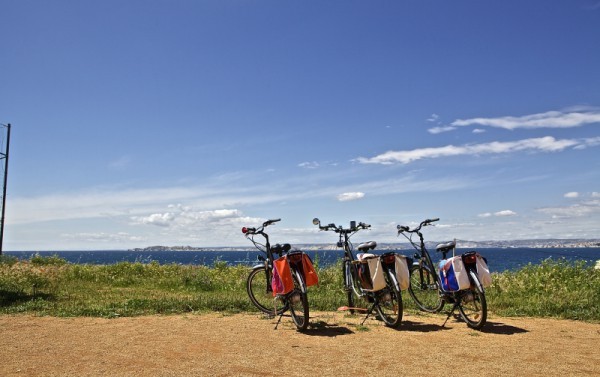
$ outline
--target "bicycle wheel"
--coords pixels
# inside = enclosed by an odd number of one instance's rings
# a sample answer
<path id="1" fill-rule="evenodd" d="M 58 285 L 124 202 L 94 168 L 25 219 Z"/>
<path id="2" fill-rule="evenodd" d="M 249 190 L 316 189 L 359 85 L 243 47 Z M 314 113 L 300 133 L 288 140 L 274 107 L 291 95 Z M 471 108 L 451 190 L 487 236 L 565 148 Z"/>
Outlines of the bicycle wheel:
<path id="1" fill-rule="evenodd" d="M 389 285 L 384 289 L 377 293 L 377 303 L 375 308 L 380 317 L 388 327 L 397 328 L 401 323 L 403 312 L 403 307 L 401 293 L 394 287 Z"/>
<path id="2" fill-rule="evenodd" d="M 349 261 L 345 261 L 343 265 L 343 276 L 347 281 L 344 282 L 345 286 L 344 287 L 346 291 L 349 310 L 350 314 L 367 312 L 369 306 L 369 302 L 367 296 L 363 292 L 358 279 L 355 266 Z"/>
<path id="3" fill-rule="evenodd" d="M 444 307 L 444 301 L 443 301 L 439 291 L 439 286 L 436 274 L 431 272 L 429 267 L 425 266 L 412 266 L 410 269 L 410 281 L 409 292 L 415 303 L 421 310 L 433 313 L 438 312 Z"/>
<path id="4" fill-rule="evenodd" d="M 474 287 L 463 292 L 459 298 L 459 303 L 458 308 L 461 316 L 470 328 L 478 330 L 482 328 L 485 324 L 487 319 L 487 304 L 484 292 L 482 288 L 476 273 L 473 271 L 468 271 L 474 283 Z"/>
<path id="5" fill-rule="evenodd" d="M 299 331 L 305 330 L 307 328 L 309 321 L 309 309 L 307 293 L 303 293 L 301 288 L 304 284 L 300 275 L 297 271 L 294 271 L 292 275 L 294 282 L 294 289 L 287 296 L 287 300 L 289 304 L 291 316 Z"/>
<path id="6" fill-rule="evenodd" d="M 267 282 L 266 267 L 262 266 L 256 268 L 251 271 L 248 277 L 246 286 L 248 295 L 252 303 L 261 311 L 269 315 L 277 315 L 282 313 L 287 310 L 287 303 L 282 302 L 281 300 L 275 299 L 269 287 L 270 281 Z"/>

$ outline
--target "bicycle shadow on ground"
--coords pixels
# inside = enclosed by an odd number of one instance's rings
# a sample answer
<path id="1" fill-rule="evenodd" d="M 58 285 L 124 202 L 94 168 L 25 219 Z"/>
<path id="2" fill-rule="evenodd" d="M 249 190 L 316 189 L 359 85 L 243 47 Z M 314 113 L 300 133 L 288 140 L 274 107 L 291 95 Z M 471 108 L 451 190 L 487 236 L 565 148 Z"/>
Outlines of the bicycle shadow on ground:
<path id="1" fill-rule="evenodd" d="M 324 321 L 314 321 L 316 322 L 311 322 L 306 330 L 302 331 L 303 334 L 311 336 L 335 337 L 337 336 L 354 334 L 353 331 L 346 327 L 340 326 L 336 324 L 330 324 Z"/>
<path id="2" fill-rule="evenodd" d="M 433 324 L 407 320 L 402 320 L 401 324 L 397 330 L 401 331 L 422 332 L 428 332 L 448 330 L 450 329 L 441 325 L 443 324 Z"/>
<path id="3" fill-rule="evenodd" d="M 490 322 L 488 321 L 485 325 L 480 331 L 484 333 L 503 335 L 511 335 L 525 333 L 529 332 L 528 330 L 510 325 L 502 323 L 494 322 Z"/>

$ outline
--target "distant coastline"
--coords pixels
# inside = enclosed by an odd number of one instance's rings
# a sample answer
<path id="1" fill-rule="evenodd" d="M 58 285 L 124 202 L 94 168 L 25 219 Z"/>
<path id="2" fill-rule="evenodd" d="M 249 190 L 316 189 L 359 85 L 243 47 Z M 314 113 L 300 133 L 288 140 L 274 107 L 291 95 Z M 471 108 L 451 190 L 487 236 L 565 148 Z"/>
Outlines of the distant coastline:
<path id="1" fill-rule="evenodd" d="M 600 239 L 538 239 L 534 240 L 493 241 L 479 241 L 457 240 L 457 244 L 458 248 L 600 248 Z M 182 246 L 169 246 L 157 245 L 140 248 L 129 249 L 128 251 L 137 252 L 174 251 L 193 251 L 197 252 L 208 251 L 249 251 L 256 250 L 252 247 L 243 246 L 235 247 L 204 247 Z M 294 244 L 293 246 L 303 250 L 338 250 L 336 244 Z M 377 249 L 382 250 L 401 250 L 412 249 L 412 246 L 408 243 L 379 243 Z M 430 249 L 435 247 L 439 242 L 426 242 L 426 247 Z"/>

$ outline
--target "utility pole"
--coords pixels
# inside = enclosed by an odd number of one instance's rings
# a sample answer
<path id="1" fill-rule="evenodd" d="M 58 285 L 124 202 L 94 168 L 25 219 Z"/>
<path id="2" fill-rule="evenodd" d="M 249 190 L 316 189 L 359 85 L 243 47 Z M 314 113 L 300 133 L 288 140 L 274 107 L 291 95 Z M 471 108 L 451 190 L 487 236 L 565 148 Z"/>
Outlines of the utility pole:
<path id="1" fill-rule="evenodd" d="M 6 193 L 7 189 L 8 163 L 9 156 L 10 136 L 11 127 L 10 123 L 6 125 L 2 124 L 2 126 L 6 128 L 6 143 L 5 150 L 0 152 L 0 160 L 4 160 L 4 174 L 3 181 L 2 200 L 2 204 L 0 224 L 0 255 L 2 255 L 3 249 L 4 230 L 5 218 Z"/>

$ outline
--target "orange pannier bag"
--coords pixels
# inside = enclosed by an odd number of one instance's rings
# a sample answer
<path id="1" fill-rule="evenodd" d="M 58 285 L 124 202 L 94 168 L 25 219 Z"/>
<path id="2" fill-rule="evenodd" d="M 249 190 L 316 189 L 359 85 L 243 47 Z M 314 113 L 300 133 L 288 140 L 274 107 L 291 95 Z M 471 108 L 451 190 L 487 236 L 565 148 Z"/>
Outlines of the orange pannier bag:
<path id="1" fill-rule="evenodd" d="M 273 293 L 273 296 L 279 295 L 286 294 L 293 290 L 294 285 L 289 262 L 286 255 L 273 261 L 273 272 L 271 284 Z"/>
<path id="2" fill-rule="evenodd" d="M 307 286 L 312 286 L 318 284 L 318 277 L 311 260 L 309 256 L 308 255 L 303 253 L 303 256 L 302 261 L 304 274 L 305 282 Z"/>
<path id="3" fill-rule="evenodd" d="M 318 284 L 318 277 L 311 260 L 309 256 L 302 252 L 299 251 L 295 252 L 291 252 L 287 254 L 288 259 L 293 266 L 303 277 L 305 283 L 307 287 L 312 286 Z"/>

